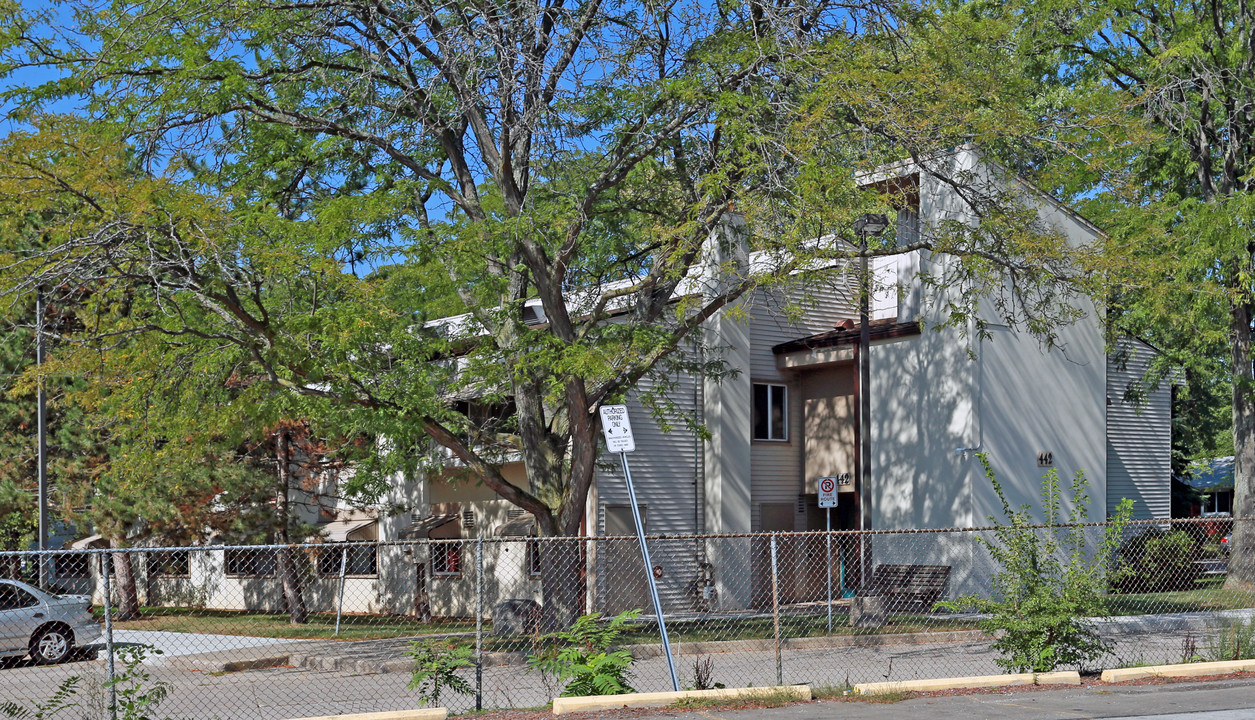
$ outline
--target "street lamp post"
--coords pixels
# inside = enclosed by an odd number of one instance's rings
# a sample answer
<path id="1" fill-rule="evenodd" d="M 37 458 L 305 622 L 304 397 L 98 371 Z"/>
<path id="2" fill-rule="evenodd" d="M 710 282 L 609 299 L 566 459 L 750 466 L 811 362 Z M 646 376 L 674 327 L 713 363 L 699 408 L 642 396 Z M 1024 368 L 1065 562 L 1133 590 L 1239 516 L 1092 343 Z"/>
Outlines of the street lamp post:
<path id="1" fill-rule="evenodd" d="M 868 258 L 868 236 L 880 236 L 888 225 L 887 215 L 867 213 L 855 220 L 854 229 L 859 239 L 860 264 L 859 285 L 859 325 L 860 329 L 858 349 L 858 418 L 859 440 L 858 468 L 859 530 L 871 529 L 870 497 L 869 492 L 871 448 L 870 419 L 870 296 L 871 288 Z M 860 569 L 865 565 L 865 552 L 860 550 Z M 865 571 L 859 581 L 866 583 Z"/>

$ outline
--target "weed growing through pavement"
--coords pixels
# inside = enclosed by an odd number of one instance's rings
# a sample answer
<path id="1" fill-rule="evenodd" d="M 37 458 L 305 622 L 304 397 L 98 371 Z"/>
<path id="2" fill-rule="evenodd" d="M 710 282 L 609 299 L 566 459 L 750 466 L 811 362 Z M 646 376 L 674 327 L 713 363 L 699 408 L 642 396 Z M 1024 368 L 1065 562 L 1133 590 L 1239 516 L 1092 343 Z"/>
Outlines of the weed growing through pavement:
<path id="1" fill-rule="evenodd" d="M 1209 640 L 1207 648 L 1207 659 L 1214 661 L 1227 661 L 1249 659 L 1255 659 L 1255 618 L 1243 622 L 1239 620 L 1230 621 L 1216 631 Z"/>
<path id="2" fill-rule="evenodd" d="M 158 720 L 152 712 L 169 695 L 170 685 L 160 680 L 154 681 L 142 664 L 149 654 L 161 654 L 161 651 L 146 645 L 120 646 L 116 651 L 116 657 L 122 664 L 121 670 L 112 681 L 105 681 L 97 686 L 91 683 L 83 685 L 81 676 L 72 676 L 63 681 L 47 700 L 26 706 L 11 702 L 0 703 L 0 716 L 22 720 L 43 720 L 60 717 L 63 710 L 78 707 L 89 716 L 104 717 L 108 710 L 106 697 L 111 689 L 116 700 L 116 713 L 108 713 L 119 720 Z M 79 695 L 81 690 L 86 690 L 86 698 Z"/>
<path id="3" fill-rule="evenodd" d="M 473 650 L 469 647 L 446 642 L 427 642 L 413 641 L 406 655 L 415 661 L 408 689 L 418 689 L 421 702 L 425 705 L 438 706 L 441 694 L 447 690 L 462 695 L 474 695 L 474 689 L 466 680 L 456 673 L 460 668 L 473 667 L 474 663 L 470 659 Z"/>
<path id="4" fill-rule="evenodd" d="M 726 687 L 725 683 L 713 681 L 714 665 L 713 658 L 701 656 L 694 661 L 694 680 L 693 685 L 690 689 L 699 690 L 718 689 L 722 689 Z"/>
<path id="5" fill-rule="evenodd" d="M 1050 672 L 1062 666 L 1090 664 L 1110 652 L 1113 642 L 1099 634 L 1089 619 L 1110 617 L 1107 599 L 1109 582 L 1119 580 L 1119 569 L 1110 568 L 1102 559 L 1113 557 L 1131 515 L 1132 502 L 1125 498 L 1105 526 L 1097 546 L 1091 547 L 1084 532 L 1089 500 L 1084 475 L 1078 471 L 1065 491 L 1055 468 L 1043 476 L 1042 491 L 1045 530 L 1038 527 L 1039 521 L 1028 505 L 1013 508 L 985 453 L 976 454 L 1001 505 L 1004 520 L 989 516 L 995 527 L 993 540 L 978 538 L 1000 570 L 994 575 L 995 596 L 966 596 L 937 603 L 938 607 L 955 612 L 970 610 L 989 614 L 981 623 L 982 629 L 997 638 L 991 646 L 1003 656 L 994 661 L 1009 672 Z M 1069 499 L 1072 509 L 1064 511 Z"/>

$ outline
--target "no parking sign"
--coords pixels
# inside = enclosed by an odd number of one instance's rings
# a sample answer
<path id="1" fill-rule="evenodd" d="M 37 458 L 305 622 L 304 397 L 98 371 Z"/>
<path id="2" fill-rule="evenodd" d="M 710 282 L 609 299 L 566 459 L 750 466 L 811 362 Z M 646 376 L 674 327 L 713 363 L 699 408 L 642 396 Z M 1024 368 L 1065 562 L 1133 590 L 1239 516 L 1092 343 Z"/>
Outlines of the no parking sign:
<path id="1" fill-rule="evenodd" d="M 821 477 L 818 483 L 818 504 L 820 508 L 829 508 L 837 506 L 837 490 L 838 482 L 836 477 Z"/>

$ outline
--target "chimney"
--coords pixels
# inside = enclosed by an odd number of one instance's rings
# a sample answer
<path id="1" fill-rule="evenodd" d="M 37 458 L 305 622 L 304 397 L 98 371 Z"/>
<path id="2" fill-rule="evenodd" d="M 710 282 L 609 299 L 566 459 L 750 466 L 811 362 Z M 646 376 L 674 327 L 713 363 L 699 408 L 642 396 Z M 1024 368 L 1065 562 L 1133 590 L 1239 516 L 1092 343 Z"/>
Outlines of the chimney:
<path id="1" fill-rule="evenodd" d="M 743 215 L 734 211 L 729 211 L 724 214 L 703 244 L 702 253 L 702 279 L 703 293 L 709 297 L 722 293 L 743 279 L 748 271 L 748 235 Z"/>

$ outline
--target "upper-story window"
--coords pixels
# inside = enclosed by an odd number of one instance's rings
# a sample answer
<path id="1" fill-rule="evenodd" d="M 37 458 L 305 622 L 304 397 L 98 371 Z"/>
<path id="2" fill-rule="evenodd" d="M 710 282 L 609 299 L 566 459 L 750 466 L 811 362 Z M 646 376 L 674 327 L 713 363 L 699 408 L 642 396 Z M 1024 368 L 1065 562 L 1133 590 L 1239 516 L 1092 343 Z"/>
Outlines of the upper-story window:
<path id="1" fill-rule="evenodd" d="M 470 446 L 486 450 L 488 445 L 504 450 L 516 450 L 517 440 L 517 411 L 512 397 L 504 400 L 491 402 L 484 399 L 461 400 L 454 403 L 454 409 L 466 418 L 465 424 L 476 429 L 477 433 L 466 432 L 462 439 Z"/>
<path id="2" fill-rule="evenodd" d="M 788 440 L 787 425 L 787 387 L 783 385 L 769 384 L 753 384 L 753 440 L 763 440 L 784 441 Z"/>

